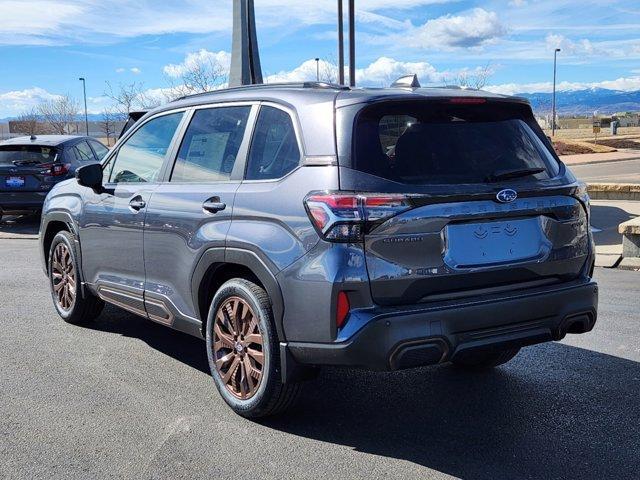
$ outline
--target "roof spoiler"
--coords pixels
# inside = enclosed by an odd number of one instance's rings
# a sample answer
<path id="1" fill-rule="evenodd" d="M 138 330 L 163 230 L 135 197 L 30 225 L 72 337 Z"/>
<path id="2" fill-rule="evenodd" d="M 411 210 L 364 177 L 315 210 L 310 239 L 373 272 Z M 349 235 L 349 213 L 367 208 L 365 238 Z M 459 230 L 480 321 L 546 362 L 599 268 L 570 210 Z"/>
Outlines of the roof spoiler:
<path id="1" fill-rule="evenodd" d="M 400 77 L 391 84 L 391 88 L 421 88 L 421 86 L 417 76 L 417 74 L 411 74 Z"/>
<path id="2" fill-rule="evenodd" d="M 149 111 L 147 110 L 140 110 L 136 111 L 130 111 L 128 117 L 120 133 L 120 137 L 124 136 L 125 133 L 139 120 Z"/>

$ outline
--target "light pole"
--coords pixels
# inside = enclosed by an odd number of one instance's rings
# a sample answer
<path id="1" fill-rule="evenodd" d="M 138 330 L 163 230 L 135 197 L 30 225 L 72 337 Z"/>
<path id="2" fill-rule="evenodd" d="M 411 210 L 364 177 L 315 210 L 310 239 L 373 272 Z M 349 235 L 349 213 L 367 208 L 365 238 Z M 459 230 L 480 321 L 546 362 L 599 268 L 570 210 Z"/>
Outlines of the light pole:
<path id="1" fill-rule="evenodd" d="M 355 74 L 356 76 L 356 69 L 355 30 L 355 0 L 349 0 L 348 4 L 349 20 L 349 86 L 355 87 L 356 83 Z"/>
<path id="2" fill-rule="evenodd" d="M 80 77 L 79 79 L 83 84 L 84 107 L 85 113 L 85 119 L 86 135 L 89 136 L 88 116 L 87 109 L 86 85 L 86 81 L 84 77 Z"/>
<path id="3" fill-rule="evenodd" d="M 319 64 L 320 58 L 315 58 L 316 64 L 317 82 L 321 81 L 320 80 L 319 68 Z"/>
<path id="4" fill-rule="evenodd" d="M 554 49 L 554 60 L 553 83 L 552 107 L 552 137 L 555 136 L 556 124 L 556 88 L 557 54 L 562 50 L 559 48 Z"/>
<path id="5" fill-rule="evenodd" d="M 343 7 L 343 0 L 338 0 L 338 83 L 343 86 L 345 82 L 344 61 L 344 30 Z"/>

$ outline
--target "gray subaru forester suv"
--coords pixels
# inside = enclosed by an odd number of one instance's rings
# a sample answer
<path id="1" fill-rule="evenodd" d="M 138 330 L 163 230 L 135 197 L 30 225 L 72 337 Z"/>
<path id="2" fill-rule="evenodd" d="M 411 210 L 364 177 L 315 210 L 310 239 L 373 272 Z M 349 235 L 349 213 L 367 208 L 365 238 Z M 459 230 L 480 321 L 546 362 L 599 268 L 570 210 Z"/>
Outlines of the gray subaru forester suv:
<path id="1" fill-rule="evenodd" d="M 85 323 L 99 316 L 104 301 L 174 329 L 204 338 L 212 376 L 219 393 L 234 411 L 249 418 L 279 413 L 292 404 L 301 384 L 325 364 L 380 370 L 396 370 L 448 362 L 470 370 L 493 367 L 511 360 L 522 347 L 592 330 L 596 320 L 598 288 L 593 280 L 594 248 L 589 226 L 589 201 L 585 188 L 558 159 L 525 100 L 465 89 L 427 88 L 355 89 L 333 85 L 310 83 L 241 87 L 188 97 L 151 111 L 131 128 L 102 163 L 79 168 L 75 180 L 60 183 L 48 194 L 44 207 L 39 241 L 56 311 L 69 323 Z"/>

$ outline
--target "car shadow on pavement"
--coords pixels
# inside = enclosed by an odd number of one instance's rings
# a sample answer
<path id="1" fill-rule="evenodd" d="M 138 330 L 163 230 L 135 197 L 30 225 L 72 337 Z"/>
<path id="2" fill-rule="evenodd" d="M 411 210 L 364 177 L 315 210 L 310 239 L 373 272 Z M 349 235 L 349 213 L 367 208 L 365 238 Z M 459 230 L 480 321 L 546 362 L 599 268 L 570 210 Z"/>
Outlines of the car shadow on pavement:
<path id="1" fill-rule="evenodd" d="M 640 471 L 640 363 L 561 344 L 553 343 L 525 349 L 508 365 L 483 373 L 464 373 L 450 366 L 443 366 L 390 373 L 369 373 L 355 370 L 326 369 L 317 381 L 306 384 L 298 406 L 286 416 L 261 422 L 266 426 L 303 437 L 342 445 L 360 452 L 408 461 L 457 477 L 468 479 L 527 478 L 579 478 L 583 479 L 622 478 L 637 478 Z"/>
<path id="2" fill-rule="evenodd" d="M 637 479 L 640 467 L 640 363 L 560 343 L 550 343 L 527 348 L 508 364 L 488 372 L 466 373 L 447 365 L 386 373 L 376 373 L 350 369 L 324 368 L 318 379 L 304 383 L 298 405 L 282 416 L 261 420 L 262 425 L 290 434 L 344 446 L 363 453 L 407 461 L 464 479 L 531 478 Z M 207 375 L 209 371 L 204 341 L 175 331 L 107 305 L 101 316 L 87 328 L 140 339 L 151 347 Z"/>
<path id="3" fill-rule="evenodd" d="M 597 246 L 612 245 L 622 245 L 622 236 L 618 231 L 619 224 L 627 221 L 635 217 L 635 216 L 621 208 L 617 207 L 599 204 L 591 204 L 591 225 L 602 231 L 594 232 L 594 239 Z"/>
<path id="4" fill-rule="evenodd" d="M 115 306 L 107 305 L 102 313 L 95 321 L 83 326 L 88 329 L 117 334 L 127 337 L 140 339 L 152 348 L 191 367 L 208 375 L 210 374 L 204 341 L 195 337 L 168 328 L 164 326 L 125 311 Z"/>
<path id="5" fill-rule="evenodd" d="M 39 235 L 40 217 L 38 214 L 30 214 L 32 215 L 10 216 L 3 217 L 0 221 L 0 238 L 5 237 L 18 237 Z"/>

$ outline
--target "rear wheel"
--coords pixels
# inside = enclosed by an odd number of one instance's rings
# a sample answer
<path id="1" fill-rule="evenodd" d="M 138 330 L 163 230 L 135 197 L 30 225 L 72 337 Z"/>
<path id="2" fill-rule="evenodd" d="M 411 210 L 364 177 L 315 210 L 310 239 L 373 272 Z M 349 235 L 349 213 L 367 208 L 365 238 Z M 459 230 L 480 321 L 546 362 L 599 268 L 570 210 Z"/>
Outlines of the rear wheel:
<path id="1" fill-rule="evenodd" d="M 471 353 L 452 360 L 453 365 L 459 368 L 469 370 L 480 370 L 493 368 L 506 363 L 512 359 L 519 353 L 520 349 L 516 348 L 517 349 L 511 349 L 499 351 L 491 351 Z"/>
<path id="2" fill-rule="evenodd" d="M 73 236 L 69 232 L 61 231 L 54 238 L 50 247 L 48 267 L 51 293 L 54 305 L 59 315 L 68 323 L 77 324 L 87 323 L 95 319 L 103 310 L 104 302 L 86 290 L 83 296 L 79 285 L 79 277 L 76 248 Z"/>
<path id="3" fill-rule="evenodd" d="M 216 294 L 212 302 L 208 317 L 206 333 L 207 351 L 211 372 L 218 391 L 229 406 L 238 414 L 248 418 L 257 418 L 281 413 L 293 404 L 299 391 L 299 384 L 293 383 L 283 384 L 281 380 L 279 352 L 279 345 L 276 334 L 268 295 L 261 287 L 245 279 L 234 279 L 225 283 Z"/>

